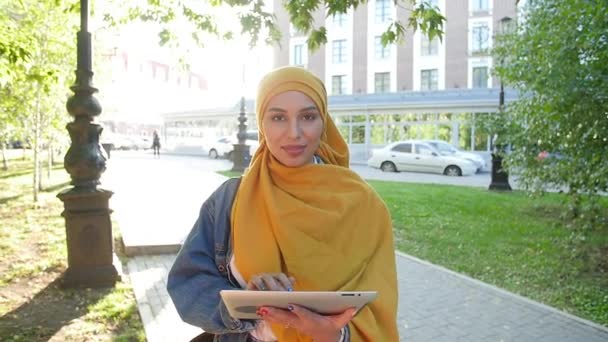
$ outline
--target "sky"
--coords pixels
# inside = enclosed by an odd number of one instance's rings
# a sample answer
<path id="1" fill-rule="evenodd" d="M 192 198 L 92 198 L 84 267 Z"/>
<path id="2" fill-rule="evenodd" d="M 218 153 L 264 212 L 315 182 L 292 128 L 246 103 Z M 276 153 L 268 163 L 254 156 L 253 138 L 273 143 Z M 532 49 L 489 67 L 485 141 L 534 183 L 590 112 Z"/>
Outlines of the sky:
<path id="1" fill-rule="evenodd" d="M 221 107 L 234 105 L 242 97 L 254 98 L 259 79 L 273 67 L 273 48 L 262 43 L 253 49 L 248 46 L 248 37 L 237 37 L 229 42 L 207 37 L 204 48 L 196 47 L 189 39 L 179 40 L 179 46 L 160 47 L 158 43 L 158 32 L 163 28 L 159 23 L 131 23 L 120 28 L 116 33 L 108 34 L 103 38 L 107 45 L 116 47 L 118 51 L 126 51 L 130 56 L 144 60 L 152 60 L 171 65 L 177 65 L 180 58 L 190 65 L 190 70 L 205 77 L 208 90 L 199 97 L 175 100 L 177 110 Z M 160 122 L 159 113 L 150 113 L 154 110 L 133 110 L 133 107 L 147 105 L 152 109 L 157 98 L 145 98 L 145 94 L 141 95 L 139 101 L 136 92 L 143 87 L 134 87 L 129 90 L 131 96 L 116 100 L 111 91 L 106 89 L 104 102 L 116 102 L 116 106 L 110 104 L 105 107 L 107 111 L 113 112 L 118 111 L 115 115 L 129 121 L 137 121 Z M 233 9 L 226 9 L 219 14 L 221 26 L 239 33 L 241 28 Z M 179 23 L 173 27 L 178 36 L 189 37 L 192 31 L 187 23 Z M 94 31 L 103 24 L 100 15 L 91 19 L 90 31 Z M 173 100 L 167 97 L 162 104 Z M 121 103 L 130 99 L 135 103 Z M 104 91 L 103 84 L 100 84 L 100 92 Z M 107 115 L 114 116 L 112 112 Z"/>

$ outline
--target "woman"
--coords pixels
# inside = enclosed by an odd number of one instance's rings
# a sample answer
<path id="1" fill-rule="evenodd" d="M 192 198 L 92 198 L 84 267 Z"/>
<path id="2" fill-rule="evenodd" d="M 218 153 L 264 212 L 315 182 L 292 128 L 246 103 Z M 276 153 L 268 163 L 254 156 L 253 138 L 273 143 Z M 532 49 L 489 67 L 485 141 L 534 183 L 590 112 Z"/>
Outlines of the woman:
<path id="1" fill-rule="evenodd" d="M 198 220 L 179 253 L 169 275 L 168 290 L 183 320 L 216 335 L 215 341 L 398 341 L 396 322 L 397 296 L 396 272 L 390 216 L 382 200 L 360 177 L 350 170 L 347 146 L 327 112 L 327 95 L 323 83 L 308 71 L 294 67 L 284 67 L 269 73 L 260 83 L 256 105 L 260 144 L 245 175 L 240 179 L 232 179 L 223 184 L 202 206 Z M 362 309 L 353 318 L 353 308 L 334 316 L 323 316 L 294 305 L 288 310 L 266 307 L 258 309 L 259 321 L 237 320 L 230 317 L 219 295 L 220 290 L 237 288 L 254 290 L 343 291 L 366 290 L 378 291 L 378 298 Z"/>

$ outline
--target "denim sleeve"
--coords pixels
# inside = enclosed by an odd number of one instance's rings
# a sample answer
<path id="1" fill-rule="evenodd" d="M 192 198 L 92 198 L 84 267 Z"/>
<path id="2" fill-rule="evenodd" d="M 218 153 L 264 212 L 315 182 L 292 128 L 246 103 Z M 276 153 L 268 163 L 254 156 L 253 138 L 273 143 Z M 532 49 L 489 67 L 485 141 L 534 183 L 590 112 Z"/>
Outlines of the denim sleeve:
<path id="1" fill-rule="evenodd" d="M 219 294 L 220 290 L 227 289 L 237 289 L 218 271 L 215 260 L 215 224 L 230 224 L 222 222 L 215 222 L 214 211 L 216 193 L 203 204 L 196 223 L 183 244 L 169 273 L 167 284 L 167 289 L 178 312 L 183 321 L 201 328 L 207 332 L 220 335 L 216 339 L 222 341 L 245 341 L 250 331 L 255 328 L 254 321 L 233 319 L 229 314 Z M 217 217 L 218 221 L 223 219 Z"/>

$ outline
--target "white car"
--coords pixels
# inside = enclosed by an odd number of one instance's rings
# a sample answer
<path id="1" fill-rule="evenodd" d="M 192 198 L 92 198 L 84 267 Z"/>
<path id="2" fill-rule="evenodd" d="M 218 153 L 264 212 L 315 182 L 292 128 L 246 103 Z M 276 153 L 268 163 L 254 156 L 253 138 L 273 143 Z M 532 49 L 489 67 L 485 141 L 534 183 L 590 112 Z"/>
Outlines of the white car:
<path id="1" fill-rule="evenodd" d="M 458 176 L 474 174 L 476 170 L 476 166 L 468 160 L 460 158 L 442 155 L 435 148 L 428 144 L 421 141 L 410 140 L 406 141 L 401 141 L 392 143 L 381 149 L 373 150 L 373 155 L 368 161 L 368 166 L 381 169 L 382 171 L 389 172 L 408 171 L 438 173 L 450 176 Z"/>
<path id="2" fill-rule="evenodd" d="M 477 154 L 463 151 L 444 141 L 438 140 L 422 140 L 425 142 L 436 148 L 442 155 L 447 156 L 451 156 L 466 159 L 473 163 L 477 168 L 476 172 L 479 172 L 486 167 L 486 163 L 485 159 L 481 156 Z"/>
<path id="3" fill-rule="evenodd" d="M 228 155 L 233 149 L 233 140 L 237 139 L 229 136 L 226 136 L 216 139 L 209 144 L 206 149 L 206 154 L 212 159 L 216 159 L 219 157 L 223 157 Z"/>
<path id="4" fill-rule="evenodd" d="M 226 157 L 232 161 L 232 154 L 234 149 L 233 145 L 239 143 L 235 132 L 235 134 L 217 139 L 208 145 L 207 153 L 211 159 L 215 159 L 219 157 Z M 259 146 L 258 135 L 257 131 L 247 131 L 247 138 L 245 144 L 250 146 L 250 154 L 252 157 Z"/>

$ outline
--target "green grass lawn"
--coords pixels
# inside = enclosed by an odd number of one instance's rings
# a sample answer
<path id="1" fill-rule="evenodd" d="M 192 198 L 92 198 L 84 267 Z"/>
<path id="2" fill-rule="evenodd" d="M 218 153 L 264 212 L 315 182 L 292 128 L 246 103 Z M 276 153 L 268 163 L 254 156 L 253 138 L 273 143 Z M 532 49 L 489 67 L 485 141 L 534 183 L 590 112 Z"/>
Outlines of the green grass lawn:
<path id="1" fill-rule="evenodd" d="M 586 241 L 577 241 L 572 238 L 573 232 L 559 216 L 564 209 L 561 194 L 548 194 L 539 198 L 531 198 L 520 192 L 504 193 L 490 192 L 479 188 L 436 185 L 411 184 L 392 182 L 369 181 L 385 201 L 391 212 L 395 231 L 396 248 L 406 253 L 445 267 L 604 325 L 608 325 L 608 230 L 604 227 L 588 233 Z"/>
<path id="2" fill-rule="evenodd" d="M 240 172 L 233 171 L 227 170 L 223 171 L 217 171 L 217 173 L 223 175 L 227 177 L 232 178 L 240 177 L 243 174 Z"/>
<path id="3" fill-rule="evenodd" d="M 46 341 L 50 339 L 60 341 L 145 341 L 145 335 L 131 286 L 126 277 L 112 289 L 60 289 L 59 279 L 67 264 L 64 218 L 60 216 L 64 206 L 56 196 L 57 192 L 66 185 L 69 178 L 65 171 L 57 170 L 43 182 L 48 190 L 40 193 L 38 205 L 33 206 L 31 192 L 31 173 L 27 173 L 25 166 L 21 172 L 0 179 L 0 341 Z"/>

